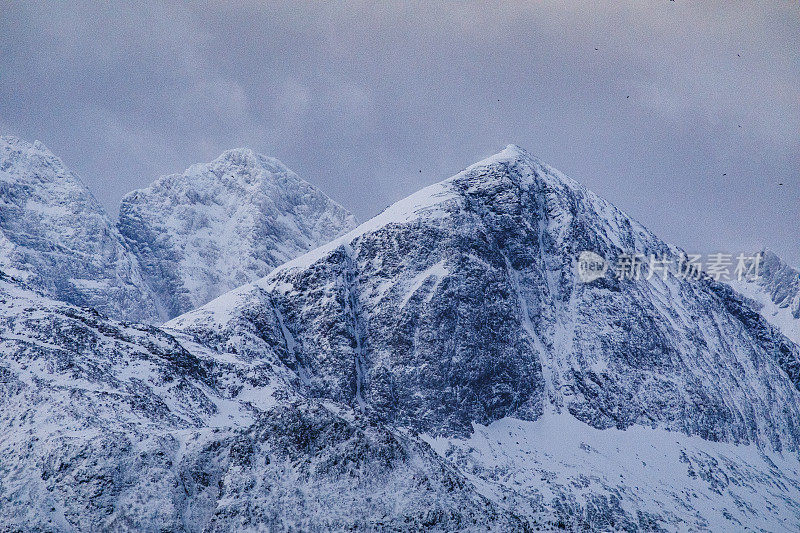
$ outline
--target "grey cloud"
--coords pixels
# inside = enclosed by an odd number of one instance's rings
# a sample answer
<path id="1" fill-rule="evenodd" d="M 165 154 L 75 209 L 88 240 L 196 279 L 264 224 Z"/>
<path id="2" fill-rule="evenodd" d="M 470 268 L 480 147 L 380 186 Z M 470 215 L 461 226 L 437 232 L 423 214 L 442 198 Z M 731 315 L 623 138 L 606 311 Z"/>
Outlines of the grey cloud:
<path id="1" fill-rule="evenodd" d="M 18 3 L 0 13 L 0 130 L 42 140 L 76 170 L 112 212 L 123 193 L 234 146 L 245 145 L 277 157 L 365 219 L 397 199 L 446 176 L 513 141 L 597 191 L 668 240 L 697 251 L 742 250 L 766 245 L 800 265 L 797 229 L 800 225 L 800 9 L 796 2 L 761 3 L 641 1 L 587 3 L 547 1 L 539 2 L 463 2 L 422 4 L 354 2 L 262 2 L 183 4 L 140 2 L 125 8 L 112 3 Z"/>

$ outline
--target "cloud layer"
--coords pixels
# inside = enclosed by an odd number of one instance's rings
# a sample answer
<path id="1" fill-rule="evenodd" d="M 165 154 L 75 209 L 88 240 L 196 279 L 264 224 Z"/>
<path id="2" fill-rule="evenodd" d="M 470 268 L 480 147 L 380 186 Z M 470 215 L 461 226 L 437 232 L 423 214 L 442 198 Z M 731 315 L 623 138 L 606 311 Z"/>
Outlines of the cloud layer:
<path id="1" fill-rule="evenodd" d="M 277 157 L 353 211 L 362 220 L 422 186 L 442 179 L 513 141 L 602 194 L 663 237 L 693 251 L 737 251 L 767 246 L 800 265 L 800 31 L 800 6 L 795 2 L 752 3 L 636 0 L 627 2 L 465 2 L 374 6 L 371 2 L 226 2 L 184 5 L 145 1 L 124 8 L 110 3 L 17 3 L 0 13 L 0 132 L 43 141 L 77 172 L 112 212 L 123 193 L 199 161 L 210 160 L 225 149 L 244 145 Z"/>

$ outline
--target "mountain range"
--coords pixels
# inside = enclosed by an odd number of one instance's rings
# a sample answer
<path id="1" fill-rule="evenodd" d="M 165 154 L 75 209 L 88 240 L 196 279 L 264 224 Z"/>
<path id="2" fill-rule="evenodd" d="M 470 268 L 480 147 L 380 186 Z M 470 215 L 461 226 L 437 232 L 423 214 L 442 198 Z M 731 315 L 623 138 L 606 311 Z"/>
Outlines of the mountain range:
<path id="1" fill-rule="evenodd" d="M 414 194 L 357 227 L 346 211 L 273 159 L 239 149 L 126 196 L 115 228 L 93 201 L 68 202 L 71 215 L 56 217 L 47 206 L 65 195 L 43 192 L 57 185 L 83 198 L 86 188 L 40 145 L 5 139 L 1 195 L 0 318 L 0 529 L 32 531 L 132 530 L 209 531 L 250 530 L 617 531 L 796 530 L 800 524 L 800 349 L 797 336 L 798 273 L 767 252 L 759 280 L 723 283 L 704 274 L 692 279 L 671 271 L 648 279 L 621 279 L 610 270 L 588 283 L 575 270 L 580 252 L 590 251 L 612 263 L 633 254 L 656 255 L 677 264 L 685 254 L 582 186 L 514 145 Z M 73 268 L 74 245 L 51 250 L 44 243 L 69 231 L 69 220 L 102 221 L 117 254 L 95 271 L 64 274 L 70 289 L 59 292 L 55 271 Z M 112 292 L 126 288 L 156 310 L 138 319 Z M 91 294 L 69 279 L 107 281 Z M 126 278 L 107 274 L 123 260 L 136 274 Z"/>

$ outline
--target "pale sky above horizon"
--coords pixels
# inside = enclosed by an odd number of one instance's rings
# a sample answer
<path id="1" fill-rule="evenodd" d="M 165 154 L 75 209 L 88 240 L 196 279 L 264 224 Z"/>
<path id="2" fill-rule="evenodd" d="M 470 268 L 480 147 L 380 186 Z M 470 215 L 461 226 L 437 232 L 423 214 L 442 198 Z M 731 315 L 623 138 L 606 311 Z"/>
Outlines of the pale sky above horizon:
<path id="1" fill-rule="evenodd" d="M 669 0 L 598 2 L 544 0 L 540 2 L 371 3 L 367 2 L 220 2 L 183 4 L 145 1 L 125 6 L 102 2 L 7 2 L 0 10 L 0 133 L 41 140 L 77 173 L 113 215 L 123 194 L 197 162 L 209 161 L 228 148 L 244 146 L 279 159 L 365 221 L 388 205 L 514 143 L 594 190 L 665 239 L 693 252 L 738 252 L 767 247 L 800 267 L 800 3 L 796 1 L 750 2 Z"/>

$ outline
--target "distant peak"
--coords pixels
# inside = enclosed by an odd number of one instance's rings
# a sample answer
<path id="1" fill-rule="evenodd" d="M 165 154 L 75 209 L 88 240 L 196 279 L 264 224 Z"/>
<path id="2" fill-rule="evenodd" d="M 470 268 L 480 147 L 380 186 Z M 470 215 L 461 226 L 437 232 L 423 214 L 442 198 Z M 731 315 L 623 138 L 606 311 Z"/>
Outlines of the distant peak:
<path id="1" fill-rule="evenodd" d="M 508 144 L 500 154 L 507 154 L 514 157 L 530 157 L 527 151 L 515 144 Z"/>
<path id="2" fill-rule="evenodd" d="M 278 159 L 260 154 L 249 148 L 243 147 L 225 150 L 219 157 L 212 162 L 212 165 L 221 164 L 229 164 L 249 168 L 260 167 L 273 172 L 290 172 L 290 170 Z"/>
<path id="3" fill-rule="evenodd" d="M 796 275 L 799 269 L 796 265 L 789 264 L 789 263 L 776 253 L 768 248 L 763 248 L 760 253 L 761 255 L 761 261 L 762 267 L 765 272 L 780 270 L 785 270 L 790 271 Z"/>
<path id="4" fill-rule="evenodd" d="M 30 177 L 36 176 L 35 180 L 45 180 L 62 179 L 80 181 L 66 166 L 62 160 L 47 148 L 45 144 L 38 140 L 33 143 L 12 135 L 2 135 L 0 139 L 0 162 L 5 169 L 14 168 Z M 82 183 L 81 187 L 86 188 Z"/>
<path id="5" fill-rule="evenodd" d="M 218 159 L 250 159 L 254 160 L 258 159 L 259 155 L 253 150 L 249 148 L 245 147 L 235 148 L 226 150 L 220 155 Z"/>

